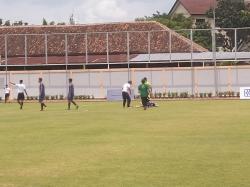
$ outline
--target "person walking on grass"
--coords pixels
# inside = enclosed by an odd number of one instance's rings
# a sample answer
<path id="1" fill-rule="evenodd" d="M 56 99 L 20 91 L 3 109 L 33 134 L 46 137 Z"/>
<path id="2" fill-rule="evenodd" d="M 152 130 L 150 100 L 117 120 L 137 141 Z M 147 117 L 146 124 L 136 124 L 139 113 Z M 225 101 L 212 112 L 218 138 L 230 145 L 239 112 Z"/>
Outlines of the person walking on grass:
<path id="1" fill-rule="evenodd" d="M 141 86 L 140 84 L 138 88 L 141 98 L 141 100 L 144 110 L 148 109 L 147 108 L 147 103 L 150 90 L 150 88 L 148 84 L 147 84 L 145 79 L 142 79 L 141 84 Z"/>
<path id="2" fill-rule="evenodd" d="M 128 81 L 128 83 L 125 83 L 123 86 L 122 90 L 123 104 L 123 108 L 125 108 L 127 102 L 127 106 L 129 109 L 131 102 L 131 89 L 132 81 Z"/>
<path id="3" fill-rule="evenodd" d="M 72 102 L 75 106 L 77 110 L 79 107 L 74 101 L 74 86 L 72 82 L 73 81 L 70 77 L 69 81 L 68 96 L 67 95 L 68 103 L 68 110 L 70 110 L 71 104 Z"/>
<path id="4" fill-rule="evenodd" d="M 10 94 L 10 89 L 8 85 L 6 85 L 5 89 L 4 87 L 5 97 L 5 102 L 6 104 L 9 100 Z"/>
<path id="5" fill-rule="evenodd" d="M 25 92 L 26 96 L 28 96 L 26 89 L 26 87 L 24 83 L 23 84 L 23 80 L 21 80 L 20 79 L 19 84 L 16 84 L 11 82 L 9 83 L 17 87 L 18 96 L 17 97 L 17 102 L 18 102 L 20 106 L 20 110 L 24 109 L 23 108 L 25 96 L 24 95 Z"/>
<path id="6" fill-rule="evenodd" d="M 42 81 L 44 80 L 41 78 L 38 79 L 39 85 L 39 102 L 41 106 L 40 112 L 41 111 L 45 110 L 44 109 L 44 107 L 47 107 L 44 102 L 45 100 L 45 87 Z"/>

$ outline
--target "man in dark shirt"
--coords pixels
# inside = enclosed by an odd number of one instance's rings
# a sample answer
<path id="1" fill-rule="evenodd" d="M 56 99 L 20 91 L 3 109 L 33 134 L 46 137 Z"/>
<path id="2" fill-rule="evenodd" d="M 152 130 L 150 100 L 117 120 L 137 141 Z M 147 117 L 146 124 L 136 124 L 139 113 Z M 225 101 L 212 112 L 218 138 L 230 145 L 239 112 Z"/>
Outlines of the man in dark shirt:
<path id="1" fill-rule="evenodd" d="M 44 102 L 45 100 L 45 87 L 42 81 L 42 78 L 39 78 L 38 83 L 39 81 L 39 102 L 41 105 L 41 111 L 45 110 L 44 109 L 44 107 L 47 107 Z"/>
<path id="2" fill-rule="evenodd" d="M 68 110 L 70 110 L 71 104 L 72 102 L 76 107 L 77 110 L 79 107 L 74 101 L 74 86 L 72 82 L 72 81 L 71 77 L 69 80 L 69 86 L 67 100 L 68 98 Z"/>

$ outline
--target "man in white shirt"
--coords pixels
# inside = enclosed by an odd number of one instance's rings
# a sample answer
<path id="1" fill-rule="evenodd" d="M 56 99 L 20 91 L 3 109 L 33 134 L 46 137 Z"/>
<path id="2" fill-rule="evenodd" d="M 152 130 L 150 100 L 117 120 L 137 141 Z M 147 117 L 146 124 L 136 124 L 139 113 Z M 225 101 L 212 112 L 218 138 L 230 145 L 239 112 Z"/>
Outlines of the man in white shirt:
<path id="1" fill-rule="evenodd" d="M 123 108 L 125 108 L 127 102 L 127 107 L 130 107 L 131 99 L 131 89 L 132 81 L 128 81 L 128 83 L 125 83 L 123 86 L 122 90 L 123 104 Z"/>
<path id="2" fill-rule="evenodd" d="M 24 98 L 24 93 L 25 93 L 27 97 L 28 95 L 26 91 L 26 87 L 23 83 L 23 80 L 20 80 L 19 84 L 11 83 L 10 81 L 10 84 L 15 85 L 17 87 L 18 97 L 17 95 L 17 100 L 20 106 L 21 111 L 23 108 L 23 104 L 25 97 Z"/>
<path id="3" fill-rule="evenodd" d="M 10 93 L 10 89 L 8 85 L 6 85 L 5 89 L 4 87 L 5 97 L 5 102 L 6 104 L 9 99 Z"/>

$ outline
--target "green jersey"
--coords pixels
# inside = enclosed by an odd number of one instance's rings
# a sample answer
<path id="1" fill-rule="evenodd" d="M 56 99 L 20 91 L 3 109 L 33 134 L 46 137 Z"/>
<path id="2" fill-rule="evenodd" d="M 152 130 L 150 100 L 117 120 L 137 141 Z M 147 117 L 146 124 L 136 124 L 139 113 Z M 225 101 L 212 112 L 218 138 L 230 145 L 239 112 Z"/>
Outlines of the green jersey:
<path id="1" fill-rule="evenodd" d="M 141 84 L 138 88 L 139 92 L 142 98 L 143 97 L 148 97 L 149 93 L 149 90 L 150 88 L 148 84 Z"/>

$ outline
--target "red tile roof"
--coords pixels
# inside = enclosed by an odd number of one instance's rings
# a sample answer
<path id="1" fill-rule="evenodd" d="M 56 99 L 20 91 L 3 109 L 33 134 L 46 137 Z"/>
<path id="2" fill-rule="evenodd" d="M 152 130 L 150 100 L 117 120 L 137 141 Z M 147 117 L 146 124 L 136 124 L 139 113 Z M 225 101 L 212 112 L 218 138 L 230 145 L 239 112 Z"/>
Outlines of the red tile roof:
<path id="1" fill-rule="evenodd" d="M 4 35 L 8 33 L 8 55 L 10 64 L 17 64 L 24 63 L 25 47 L 25 36 L 19 34 L 28 34 L 26 39 L 27 47 L 28 64 L 45 64 L 45 58 L 45 33 L 49 34 L 47 40 L 48 63 L 56 63 L 57 60 L 63 63 L 65 62 L 65 34 L 55 34 L 58 33 L 72 33 L 67 36 L 68 44 L 68 49 L 69 63 L 85 63 L 86 44 L 85 37 L 85 33 L 88 33 L 87 43 L 88 41 L 87 49 L 90 63 L 99 62 L 101 63 L 106 61 L 107 47 L 107 32 L 109 32 L 108 36 L 109 40 L 109 46 L 110 62 L 127 62 L 127 35 L 126 31 L 130 32 L 129 36 L 130 44 L 130 54 L 132 55 L 148 53 L 148 32 L 151 31 L 150 42 L 151 40 L 151 53 L 170 53 L 169 42 L 170 31 L 172 34 L 172 45 L 171 52 L 191 52 L 191 41 L 166 27 L 156 22 L 134 22 L 132 23 L 97 24 L 89 25 L 63 26 L 34 26 L 12 27 L 0 27 L 0 54 L 4 59 L 5 53 L 5 46 Z M 194 52 L 208 51 L 206 49 L 195 43 L 193 47 Z"/>
<path id="2" fill-rule="evenodd" d="M 176 0 L 176 2 L 173 8 L 178 5 L 179 5 L 179 3 L 183 5 L 186 10 L 192 15 L 205 15 L 209 9 L 213 8 L 217 1 L 215 0 Z M 172 8 L 172 10 L 170 12 L 174 10 Z"/>

